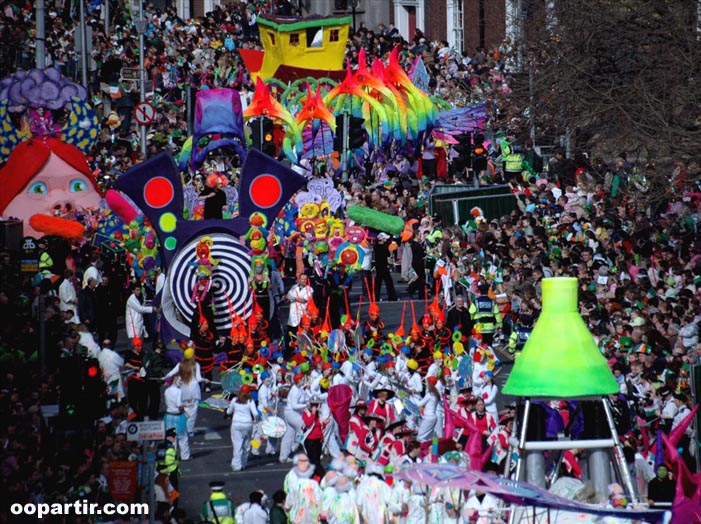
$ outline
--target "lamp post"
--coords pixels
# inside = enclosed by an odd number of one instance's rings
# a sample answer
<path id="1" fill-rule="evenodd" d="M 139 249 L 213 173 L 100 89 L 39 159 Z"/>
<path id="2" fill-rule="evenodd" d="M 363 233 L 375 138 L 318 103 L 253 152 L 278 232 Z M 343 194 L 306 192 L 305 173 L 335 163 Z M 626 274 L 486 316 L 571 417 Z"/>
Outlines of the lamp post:
<path id="1" fill-rule="evenodd" d="M 87 39 L 86 33 L 84 0 L 79 0 L 80 35 L 81 55 L 81 73 L 82 83 L 85 88 L 89 90 L 88 79 Z"/>
<path id="2" fill-rule="evenodd" d="M 357 32 L 356 31 L 356 18 L 357 10 L 359 6 L 360 2 L 360 0 L 351 0 L 350 3 L 351 7 L 352 19 L 353 33 Z"/>
<path id="3" fill-rule="evenodd" d="M 36 52 L 35 56 L 36 68 L 41 69 L 45 69 L 45 4 L 44 0 L 37 0 L 36 5 L 36 29 L 35 44 Z"/>
<path id="4" fill-rule="evenodd" d="M 143 0 L 140 0 L 139 6 L 139 19 L 134 21 L 135 27 L 139 35 L 139 72 L 140 94 L 140 102 L 144 102 L 146 98 L 145 83 L 146 82 L 144 60 L 145 49 L 144 36 L 147 24 L 146 20 L 144 17 L 144 4 Z M 141 151 L 145 160 L 147 155 L 146 134 L 146 126 L 139 124 L 140 132 Z"/>

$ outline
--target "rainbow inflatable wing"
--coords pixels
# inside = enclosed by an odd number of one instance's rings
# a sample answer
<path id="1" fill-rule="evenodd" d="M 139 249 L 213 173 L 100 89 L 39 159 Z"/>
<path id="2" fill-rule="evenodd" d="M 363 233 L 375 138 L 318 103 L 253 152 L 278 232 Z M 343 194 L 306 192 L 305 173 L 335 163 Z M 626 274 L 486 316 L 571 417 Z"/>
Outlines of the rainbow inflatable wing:
<path id="1" fill-rule="evenodd" d="M 283 150 L 285 154 L 292 162 L 296 162 L 297 158 L 302 152 L 303 145 L 302 141 L 301 130 L 292 114 L 276 99 L 271 95 L 269 86 L 258 76 L 253 99 L 249 105 L 243 113 L 243 117 L 247 121 L 252 118 L 261 117 L 266 117 L 274 119 L 286 125 L 286 131 L 283 143 Z M 292 145 L 294 143 L 294 152 Z"/>

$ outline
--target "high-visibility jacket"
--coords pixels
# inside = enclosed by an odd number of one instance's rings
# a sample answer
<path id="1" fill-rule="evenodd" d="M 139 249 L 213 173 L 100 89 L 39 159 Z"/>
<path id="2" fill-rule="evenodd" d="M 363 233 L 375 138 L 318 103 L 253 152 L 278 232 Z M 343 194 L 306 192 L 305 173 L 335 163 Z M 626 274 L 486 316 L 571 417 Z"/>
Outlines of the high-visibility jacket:
<path id="1" fill-rule="evenodd" d="M 523 165 L 523 156 L 519 153 L 515 152 L 508 141 L 505 140 L 501 142 L 501 156 L 505 172 L 521 172 Z"/>
<path id="2" fill-rule="evenodd" d="M 165 467 L 163 471 L 165 474 L 169 475 L 172 473 L 177 471 L 179 467 L 179 462 L 177 458 L 177 451 L 174 445 L 168 443 L 162 458 L 159 462 Z"/>
<path id="3" fill-rule="evenodd" d="M 47 251 L 43 251 L 40 255 L 39 260 L 39 271 L 43 273 L 50 273 L 53 271 L 54 263 L 52 258 Z"/>
<path id="4" fill-rule="evenodd" d="M 472 302 L 469 309 L 470 315 L 475 324 L 479 323 L 481 327 L 481 333 L 494 333 L 497 328 L 501 328 L 502 322 L 502 316 L 496 301 L 490 298 L 486 295 L 478 295 Z"/>
<path id="5" fill-rule="evenodd" d="M 219 524 L 235 524 L 235 509 L 232 502 L 228 499 L 224 493 L 220 492 L 212 492 L 209 500 L 203 504 L 201 515 L 203 521 L 214 523 L 219 522 Z"/>
<path id="6" fill-rule="evenodd" d="M 521 324 L 517 324 L 511 334 L 509 342 L 508 348 L 510 352 L 520 351 L 523 348 L 531 333 L 533 328 L 532 326 L 526 326 Z"/>

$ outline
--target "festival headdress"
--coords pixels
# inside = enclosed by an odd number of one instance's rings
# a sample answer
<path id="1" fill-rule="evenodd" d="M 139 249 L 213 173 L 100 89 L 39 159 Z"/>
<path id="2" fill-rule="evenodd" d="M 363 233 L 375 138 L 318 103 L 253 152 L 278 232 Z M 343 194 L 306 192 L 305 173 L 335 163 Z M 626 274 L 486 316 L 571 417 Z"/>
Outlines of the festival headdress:
<path id="1" fill-rule="evenodd" d="M 372 315 L 373 314 L 379 315 L 380 311 L 379 307 L 376 301 L 376 297 L 374 295 L 374 276 L 372 282 L 373 286 L 372 289 L 367 278 L 364 279 L 369 299 L 368 314 Z"/>

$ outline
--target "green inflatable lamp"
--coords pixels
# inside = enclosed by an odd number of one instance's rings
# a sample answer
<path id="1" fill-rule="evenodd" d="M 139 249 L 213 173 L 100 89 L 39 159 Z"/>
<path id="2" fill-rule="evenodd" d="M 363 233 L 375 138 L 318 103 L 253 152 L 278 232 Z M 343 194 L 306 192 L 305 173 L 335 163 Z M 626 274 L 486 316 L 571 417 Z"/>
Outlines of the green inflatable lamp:
<path id="1" fill-rule="evenodd" d="M 502 394 L 534 398 L 568 399 L 599 396 L 618 393 L 619 387 L 605 359 L 601 353 L 578 310 L 578 279 L 569 277 L 559 277 L 542 279 L 542 312 L 521 352 L 518 356 L 503 389 Z"/>

